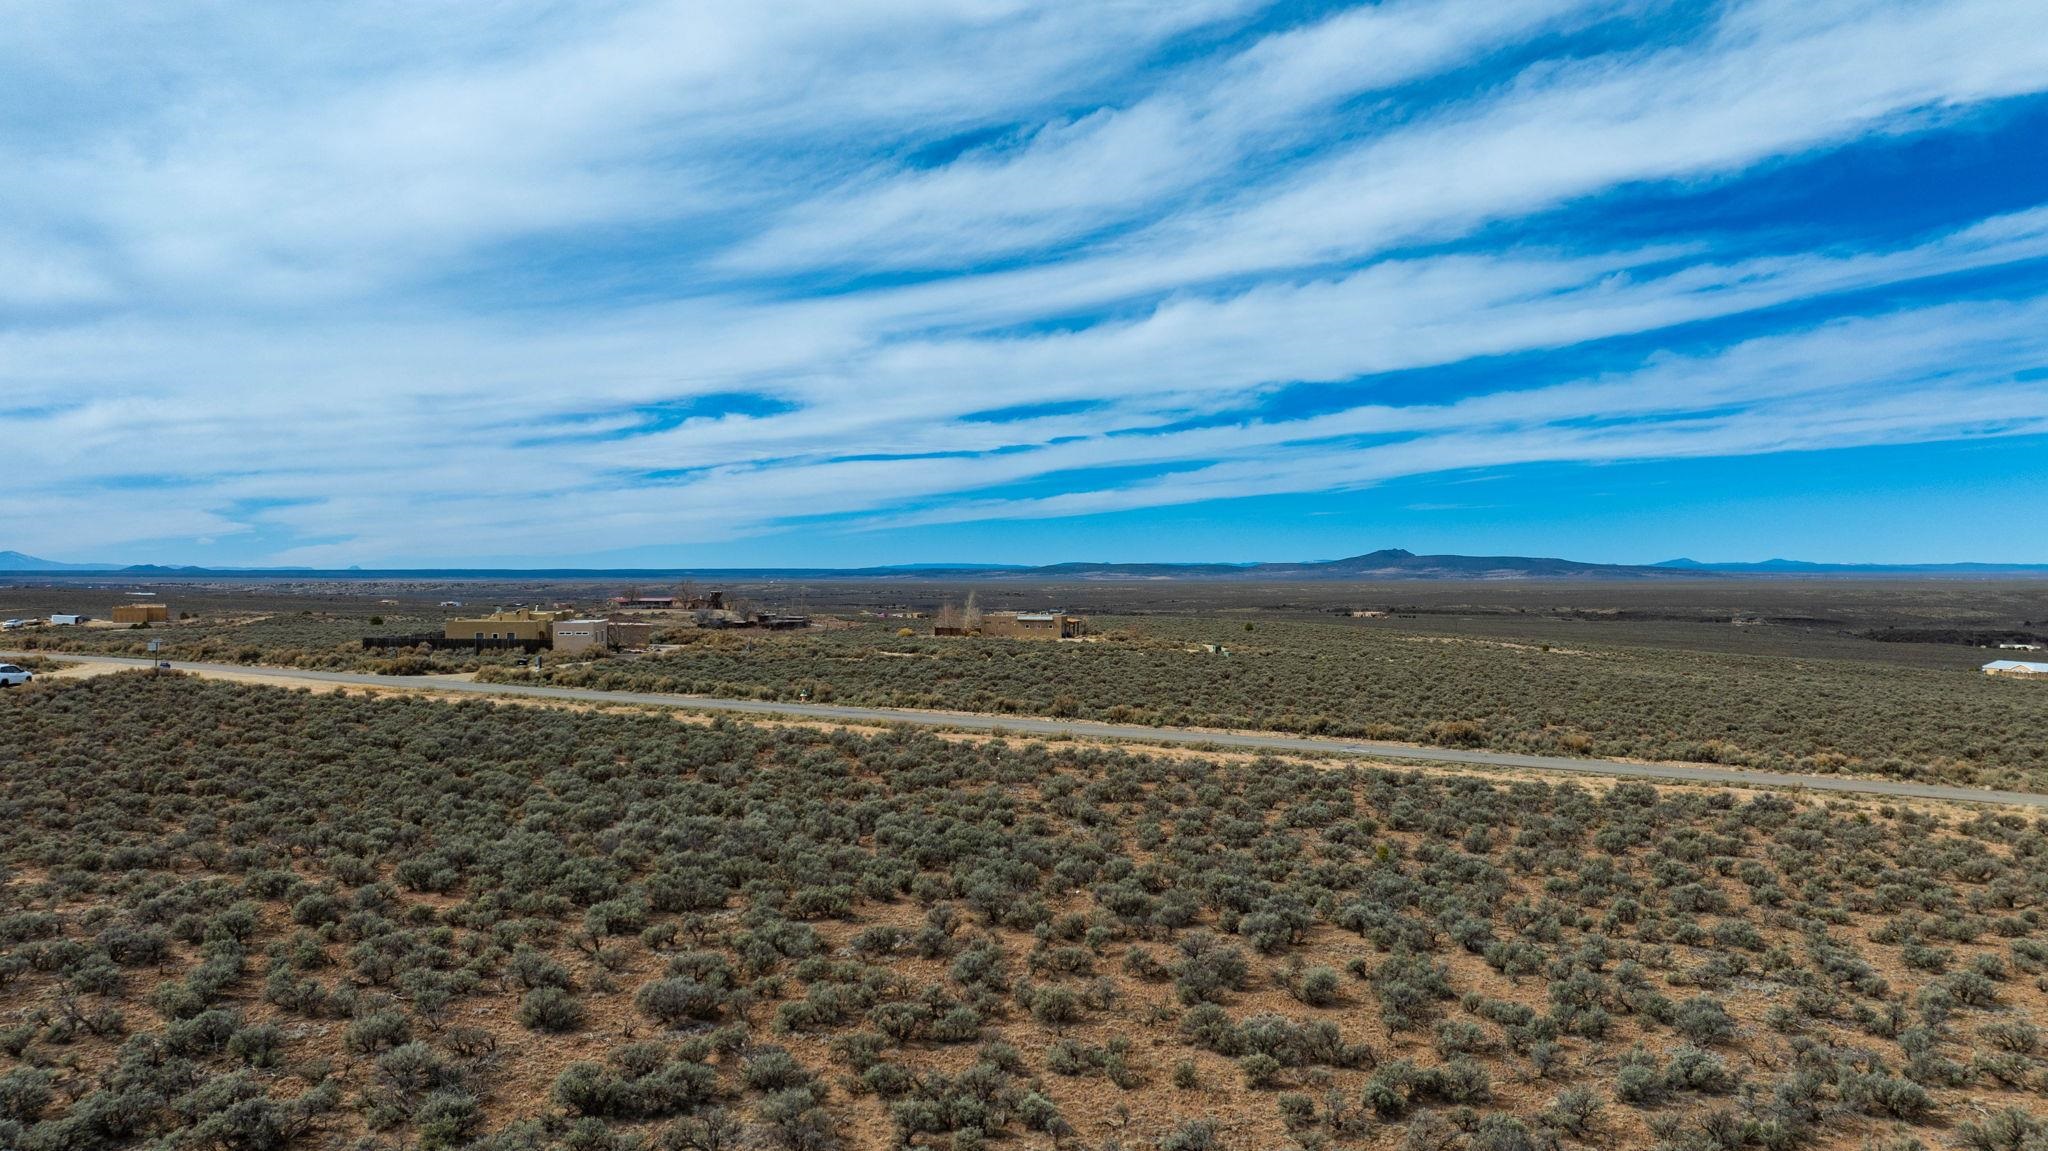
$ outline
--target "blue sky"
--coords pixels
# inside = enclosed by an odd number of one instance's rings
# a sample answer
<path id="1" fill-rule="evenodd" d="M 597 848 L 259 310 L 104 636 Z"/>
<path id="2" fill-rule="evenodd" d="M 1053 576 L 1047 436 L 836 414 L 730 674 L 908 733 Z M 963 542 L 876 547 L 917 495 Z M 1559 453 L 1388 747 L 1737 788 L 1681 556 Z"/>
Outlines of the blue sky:
<path id="1" fill-rule="evenodd" d="M 913 0 L 669 3 L 55 6 L 4 1 L 0 55 L 0 546 L 56 558 L 232 564 L 821 564 L 1327 558 L 1385 547 L 1584 559 L 2048 560 L 2048 26 L 2011 3 L 1314 2 Z"/>

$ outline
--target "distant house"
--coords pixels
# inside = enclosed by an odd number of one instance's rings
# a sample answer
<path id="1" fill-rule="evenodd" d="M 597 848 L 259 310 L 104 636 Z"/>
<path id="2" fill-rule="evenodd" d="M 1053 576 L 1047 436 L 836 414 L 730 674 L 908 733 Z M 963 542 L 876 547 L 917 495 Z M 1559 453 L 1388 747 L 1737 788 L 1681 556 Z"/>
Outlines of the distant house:
<path id="1" fill-rule="evenodd" d="M 641 595 L 635 590 L 630 590 L 611 599 L 612 607 L 623 609 L 664 610 L 723 610 L 726 606 L 723 592 L 691 593 L 684 595 Z"/>
<path id="2" fill-rule="evenodd" d="M 625 596 L 613 597 L 612 604 L 616 607 L 666 610 L 675 608 L 678 600 L 673 596 L 643 596 L 637 595 Z"/>
<path id="3" fill-rule="evenodd" d="M 118 624 L 133 624 L 169 622 L 169 611 L 167 605 L 160 603 L 134 603 L 117 605 L 112 609 L 111 620 Z"/>
<path id="4" fill-rule="evenodd" d="M 496 612 L 487 616 L 447 620 L 443 636 L 449 641 L 535 644 L 546 647 L 551 643 L 553 627 L 560 620 L 567 619 L 572 613 L 522 609 Z"/>
<path id="5" fill-rule="evenodd" d="M 2048 662 L 2035 662 L 2008 660 L 1997 660 L 1983 665 L 1982 669 L 1985 674 L 2012 677 L 2048 677 Z"/>
<path id="6" fill-rule="evenodd" d="M 558 653 L 569 654 L 608 647 L 609 641 L 609 620 L 589 618 L 561 620 L 553 622 L 551 648 Z"/>
<path id="7" fill-rule="evenodd" d="M 1059 638 L 1077 638 L 1085 632 L 1085 623 L 1081 617 L 1060 612 L 1042 612 L 1038 613 L 1018 613 L 1015 617 L 1015 625 L 1022 632 L 1051 632 Z"/>
<path id="8" fill-rule="evenodd" d="M 654 624 L 644 621 L 590 617 L 586 618 L 558 618 L 551 621 L 549 647 L 558 654 L 573 654 L 595 650 L 604 651 L 646 647 L 651 640 Z"/>
<path id="9" fill-rule="evenodd" d="M 1047 638 L 1073 639 L 1086 635 L 1086 622 L 1082 617 L 1061 611 L 1041 612 L 1004 612 L 984 614 L 971 611 L 964 615 L 949 607 L 941 611 L 932 634 L 941 637 L 977 636 L 997 638 Z"/>

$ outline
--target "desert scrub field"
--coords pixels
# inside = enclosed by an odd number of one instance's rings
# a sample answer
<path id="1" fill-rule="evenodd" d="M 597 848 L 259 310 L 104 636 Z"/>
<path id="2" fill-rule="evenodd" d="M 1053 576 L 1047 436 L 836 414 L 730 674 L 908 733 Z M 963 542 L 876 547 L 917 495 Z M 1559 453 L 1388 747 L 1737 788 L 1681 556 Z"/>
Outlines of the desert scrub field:
<path id="1" fill-rule="evenodd" d="M 152 655 L 175 661 L 234 663 L 399 675 L 443 674 L 470 671 L 487 665 L 513 666 L 518 653 L 494 652 L 476 654 L 460 649 L 403 649 L 390 653 L 362 648 L 363 636 L 441 632 L 446 614 L 401 614 L 395 609 L 356 606 L 346 609 L 237 610 L 231 605 L 220 605 L 185 619 L 143 627 L 47 627 L 8 634 L 0 646 L 14 649 L 145 657 Z M 158 653 L 149 652 L 150 641 L 159 643 Z"/>
<path id="2" fill-rule="evenodd" d="M 120 674 L 31 686 L 0 697 L 0 1143 L 27 1151 L 292 1147 L 614 1151 L 1022 1146 L 1177 1151 L 1295 1147 L 1486 1151 L 1557 1147 L 2034 1147 L 2044 1141 L 2048 994 L 2048 825 L 2009 813 L 1941 813 L 1641 785 L 1499 784 L 1472 777 L 976 742 L 399 698 L 379 699 Z"/>
<path id="3" fill-rule="evenodd" d="M 1150 618 L 1098 621 L 1111 636 L 1102 643 L 900 637 L 881 625 L 799 636 L 703 632 L 673 655 L 549 669 L 545 681 L 561 685 L 1042 715 L 1171 725 L 1267 730 L 1533 752 L 1709 762 L 1811 772 L 1845 771 L 2024 790 L 2048 790 L 2048 686 L 1992 678 L 1964 669 L 1934 669 L 1881 662 L 1612 646 L 1566 646 L 1384 631 L 1343 623 L 1214 621 Z M 1225 645 L 1228 656 L 1201 650 L 1204 643 Z"/>

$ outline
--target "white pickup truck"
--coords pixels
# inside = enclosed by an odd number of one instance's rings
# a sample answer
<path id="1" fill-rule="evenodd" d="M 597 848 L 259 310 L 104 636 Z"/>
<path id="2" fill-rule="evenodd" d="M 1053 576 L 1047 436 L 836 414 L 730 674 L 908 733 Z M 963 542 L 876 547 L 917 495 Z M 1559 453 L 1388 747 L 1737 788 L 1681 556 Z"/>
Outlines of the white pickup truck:
<path id="1" fill-rule="evenodd" d="M 6 663 L 0 663 L 0 687 L 7 687 L 27 683 L 34 678 L 33 673 L 17 665 Z"/>

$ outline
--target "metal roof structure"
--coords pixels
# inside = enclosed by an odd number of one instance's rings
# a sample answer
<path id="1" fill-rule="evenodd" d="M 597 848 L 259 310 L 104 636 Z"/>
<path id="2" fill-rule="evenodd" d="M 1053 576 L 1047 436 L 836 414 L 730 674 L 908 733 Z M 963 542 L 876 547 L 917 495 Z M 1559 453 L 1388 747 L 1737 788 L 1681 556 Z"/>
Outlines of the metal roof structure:
<path id="1" fill-rule="evenodd" d="M 2001 672 L 2016 672 L 2022 674 L 2048 675 L 2048 662 L 2037 662 L 2006 660 L 1997 660 L 1983 665 L 1982 670 L 1988 673 Z"/>

